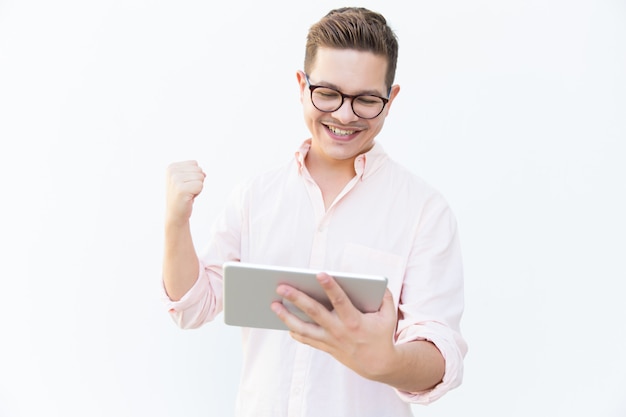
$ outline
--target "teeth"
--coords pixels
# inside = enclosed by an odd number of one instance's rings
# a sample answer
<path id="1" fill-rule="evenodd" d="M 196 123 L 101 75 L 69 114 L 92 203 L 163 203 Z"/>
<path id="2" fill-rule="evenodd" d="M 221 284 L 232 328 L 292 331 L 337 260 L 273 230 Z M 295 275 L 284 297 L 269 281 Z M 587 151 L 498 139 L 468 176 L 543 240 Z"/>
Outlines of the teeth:
<path id="1" fill-rule="evenodd" d="M 328 126 L 329 130 L 331 130 L 334 134 L 347 136 L 352 134 L 356 132 L 353 130 L 349 131 L 347 130 L 343 130 L 332 126 Z"/>

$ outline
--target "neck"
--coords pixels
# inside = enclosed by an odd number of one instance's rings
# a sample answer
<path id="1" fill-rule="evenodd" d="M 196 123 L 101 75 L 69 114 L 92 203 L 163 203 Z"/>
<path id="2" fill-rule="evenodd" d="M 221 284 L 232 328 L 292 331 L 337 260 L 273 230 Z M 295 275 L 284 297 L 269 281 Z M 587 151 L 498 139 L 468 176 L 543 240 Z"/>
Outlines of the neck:
<path id="1" fill-rule="evenodd" d="M 354 162 L 356 158 L 342 159 L 343 160 L 328 158 L 311 148 L 306 157 L 305 162 L 308 170 L 316 181 L 332 182 L 347 183 L 356 173 L 354 167 Z"/>
<path id="2" fill-rule="evenodd" d="M 350 158 L 345 160 L 337 160 L 325 158 L 311 149 L 305 158 L 305 163 L 309 172 L 321 191 L 324 202 L 325 208 L 328 209 L 339 194 L 356 174 L 354 167 L 354 158 Z"/>

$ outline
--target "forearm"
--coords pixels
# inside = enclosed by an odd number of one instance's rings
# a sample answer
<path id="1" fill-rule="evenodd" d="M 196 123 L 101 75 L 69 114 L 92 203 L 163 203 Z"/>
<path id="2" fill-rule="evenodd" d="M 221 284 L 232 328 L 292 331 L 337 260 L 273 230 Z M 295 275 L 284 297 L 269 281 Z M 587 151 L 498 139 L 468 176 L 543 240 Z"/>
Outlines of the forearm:
<path id="1" fill-rule="evenodd" d="M 415 341 L 401 344 L 395 346 L 395 353 L 386 360 L 380 374 L 373 376 L 373 379 L 385 383 L 402 391 L 411 392 L 422 392 L 433 388 L 442 381 L 445 370 L 445 361 L 441 353 L 435 345 L 428 341 Z"/>
<path id="2" fill-rule="evenodd" d="M 165 231 L 165 243 L 163 265 L 163 280 L 166 292 L 172 301 L 178 301 L 190 290 L 195 283 L 198 277 L 199 267 L 199 261 L 193 243 L 189 223 L 185 222 L 184 224 L 166 224 Z"/>

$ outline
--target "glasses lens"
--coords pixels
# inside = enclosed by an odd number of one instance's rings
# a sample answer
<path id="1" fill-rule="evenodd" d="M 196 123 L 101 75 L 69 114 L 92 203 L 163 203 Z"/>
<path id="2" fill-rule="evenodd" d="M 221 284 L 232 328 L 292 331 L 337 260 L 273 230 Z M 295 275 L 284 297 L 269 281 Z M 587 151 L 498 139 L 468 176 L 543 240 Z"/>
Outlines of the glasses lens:
<path id="1" fill-rule="evenodd" d="M 331 112 L 337 110 L 341 106 L 342 102 L 342 96 L 336 91 L 332 89 L 322 87 L 318 87 L 313 90 L 311 96 L 313 104 L 320 110 L 326 112 Z"/>
<path id="2" fill-rule="evenodd" d="M 384 101 L 380 97 L 364 95 L 362 96 L 358 96 L 353 99 L 352 106 L 354 111 L 357 116 L 368 119 L 378 116 L 381 112 L 384 106 Z"/>

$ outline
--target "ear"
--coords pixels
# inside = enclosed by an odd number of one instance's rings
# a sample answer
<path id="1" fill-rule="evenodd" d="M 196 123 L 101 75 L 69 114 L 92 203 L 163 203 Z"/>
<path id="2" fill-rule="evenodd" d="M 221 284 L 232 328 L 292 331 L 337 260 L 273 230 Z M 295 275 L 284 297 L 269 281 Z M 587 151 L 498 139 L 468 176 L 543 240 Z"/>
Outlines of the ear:
<path id="1" fill-rule="evenodd" d="M 299 86 L 300 94 L 300 101 L 303 102 L 304 94 L 307 85 L 305 72 L 298 70 L 296 74 L 297 81 Z"/>
<path id="2" fill-rule="evenodd" d="M 386 106 L 387 111 L 391 106 L 395 98 L 398 94 L 400 91 L 400 86 L 398 85 L 393 85 L 390 90 L 389 101 Z"/>
<path id="3" fill-rule="evenodd" d="M 389 99 L 390 104 L 398 94 L 400 90 L 400 86 L 396 84 L 391 87 Z"/>

